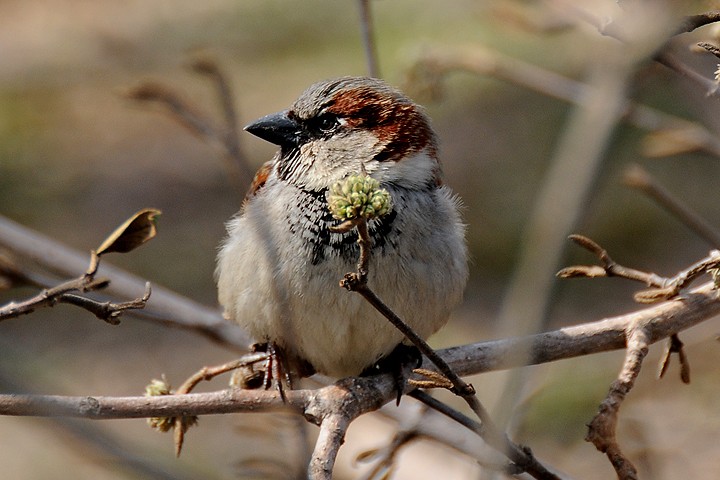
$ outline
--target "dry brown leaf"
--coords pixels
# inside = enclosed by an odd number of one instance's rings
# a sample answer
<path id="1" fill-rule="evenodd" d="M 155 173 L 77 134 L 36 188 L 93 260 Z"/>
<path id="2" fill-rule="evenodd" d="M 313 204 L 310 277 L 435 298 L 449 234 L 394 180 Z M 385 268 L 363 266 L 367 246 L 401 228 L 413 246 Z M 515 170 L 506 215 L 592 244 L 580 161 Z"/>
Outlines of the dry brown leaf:
<path id="1" fill-rule="evenodd" d="M 98 256 L 111 252 L 126 253 L 131 251 L 153 238 L 154 238 L 157 232 L 155 222 L 155 218 L 161 214 L 161 211 L 156 209 L 143 209 L 135 214 L 127 220 L 107 237 L 96 251 Z"/>

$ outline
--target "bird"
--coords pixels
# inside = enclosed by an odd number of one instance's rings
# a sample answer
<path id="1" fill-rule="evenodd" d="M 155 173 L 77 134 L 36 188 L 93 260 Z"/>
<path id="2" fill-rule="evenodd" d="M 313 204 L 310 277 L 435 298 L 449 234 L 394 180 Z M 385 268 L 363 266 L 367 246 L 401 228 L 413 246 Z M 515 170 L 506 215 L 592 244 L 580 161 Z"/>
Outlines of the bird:
<path id="1" fill-rule="evenodd" d="M 339 288 L 338 281 L 356 266 L 359 254 L 357 230 L 335 231 L 340 222 L 328 210 L 328 194 L 334 184 L 357 173 L 374 179 L 390 194 L 392 209 L 385 215 L 367 221 L 371 244 L 371 258 L 367 280 L 368 287 L 424 340 L 446 324 L 453 309 L 461 302 L 468 277 L 468 254 L 460 200 L 444 182 L 438 155 L 438 139 L 424 110 L 396 88 L 377 78 L 347 76 L 320 81 L 307 88 L 287 110 L 265 116 L 246 126 L 245 131 L 280 147 L 274 157 L 259 169 L 237 215 L 226 222 L 227 234 L 219 248 L 215 273 L 219 299 L 225 318 L 242 326 L 258 343 L 254 349 L 275 352 L 295 378 L 318 373 L 338 379 L 368 373 L 408 342 L 398 330 L 359 295 Z"/>

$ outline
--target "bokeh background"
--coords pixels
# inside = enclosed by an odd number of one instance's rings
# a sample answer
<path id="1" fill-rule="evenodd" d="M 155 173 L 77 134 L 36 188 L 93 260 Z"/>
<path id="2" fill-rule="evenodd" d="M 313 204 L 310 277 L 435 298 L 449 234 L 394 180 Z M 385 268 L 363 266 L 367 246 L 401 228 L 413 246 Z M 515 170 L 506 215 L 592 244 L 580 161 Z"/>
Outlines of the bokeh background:
<path id="1" fill-rule="evenodd" d="M 253 0 L 163 1 L 1 0 L 0 5 L 0 214 L 85 252 L 132 213 L 147 206 L 162 210 L 158 237 L 132 254 L 108 258 L 111 263 L 210 306 L 215 306 L 214 257 L 227 220 L 236 212 L 246 188 L 233 182 L 222 150 L 189 133 L 159 105 L 133 101 L 127 94 L 146 81 L 167 86 L 219 123 L 222 118 L 215 90 L 207 79 L 187 68 L 193 58 L 213 58 L 229 79 L 241 124 L 288 106 L 307 85 L 323 78 L 367 73 L 357 3 L 350 0 Z M 617 41 L 551 7 L 556 2 L 381 0 L 372 2 L 381 75 L 424 104 L 439 134 L 446 181 L 463 199 L 473 269 L 464 304 L 432 342 L 440 347 L 522 333 L 496 321 L 517 264 L 530 214 L 575 106 L 489 74 L 451 73 L 431 92 L 417 83 L 416 61 L 429 52 L 488 51 L 582 81 L 620 48 Z M 146 429 L 144 420 L 90 422 L 0 417 L 0 466 L 6 479 L 234 478 L 255 471 L 255 478 L 296 478 L 306 452 L 293 419 L 269 414 L 201 418 L 200 427 L 191 431 L 181 459 L 174 460 L 170 438 Z M 61 306 L 0 324 L 0 378 L 3 392 L 30 392 L 75 395 L 134 395 L 163 372 L 175 385 L 204 365 L 223 363 L 237 353 L 199 335 L 126 316 L 118 327 L 110 327 L 77 308 Z M 614 130 L 574 229 L 599 241 L 620 263 L 668 275 L 706 255 L 711 247 L 643 195 L 622 185 L 622 174 L 636 162 L 714 225 L 720 224 L 718 200 L 719 157 L 687 147 L 670 156 L 646 156 L 659 141 L 644 130 L 621 122 Z M 717 434 L 720 423 L 717 321 L 710 321 L 684 334 L 694 382 L 682 386 L 675 364 L 666 379 L 656 381 L 654 368 L 662 348 L 654 346 L 636 387 L 622 408 L 620 440 L 646 478 L 706 478 L 720 468 Z M 513 437 L 531 446 L 538 457 L 578 478 L 601 479 L 615 476 L 605 458 L 583 439 L 585 428 L 622 363 L 622 351 L 529 368 L 521 398 L 502 398 L 507 376 L 503 371 L 471 379 L 488 407 L 519 402 Z M 635 63 L 628 84 L 629 98 L 702 125 L 717 135 L 719 101 L 674 72 L 647 60 Z M 581 323 L 638 309 L 631 296 L 640 287 L 618 279 L 557 281 L 542 329 Z M 400 454 L 395 478 L 480 478 L 482 471 L 471 458 L 427 440 L 410 444 Z M 387 444 L 394 424 L 372 416 L 354 424 L 338 463 L 337 478 L 359 478 L 367 465 L 352 463 L 359 452 Z M 711 34 L 710 27 L 678 39 L 677 54 L 709 78 L 718 66 L 711 56 L 690 53 L 688 45 Z M 273 146 L 241 133 L 241 148 L 253 169 L 272 156 Z M 714 2 L 673 2 L 673 16 L 695 13 L 711 8 Z M 619 12 L 615 1 L 576 2 L 601 17 Z M 593 262 L 593 257 L 568 243 L 562 264 Z M 0 304 L 32 294 L 32 289 L 0 291 Z M 159 470 L 141 471 L 134 460 Z M 224 388 L 222 378 L 206 388 Z M 300 428 L 312 439 L 314 426 Z"/>

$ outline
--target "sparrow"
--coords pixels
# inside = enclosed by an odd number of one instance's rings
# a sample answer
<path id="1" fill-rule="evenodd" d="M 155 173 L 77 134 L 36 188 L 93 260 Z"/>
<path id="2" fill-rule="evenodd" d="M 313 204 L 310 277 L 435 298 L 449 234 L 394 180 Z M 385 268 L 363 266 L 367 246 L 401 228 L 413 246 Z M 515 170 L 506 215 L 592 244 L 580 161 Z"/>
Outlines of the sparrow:
<path id="1" fill-rule="evenodd" d="M 403 344 L 404 336 L 359 295 L 340 288 L 338 283 L 345 273 L 355 270 L 359 254 L 356 229 L 340 233 L 332 229 L 341 223 L 328 211 L 328 193 L 332 186 L 350 175 L 362 173 L 376 179 L 390 194 L 393 209 L 386 215 L 367 221 L 372 245 L 367 285 L 424 339 L 445 325 L 453 308 L 461 301 L 468 274 L 467 253 L 459 200 L 443 182 L 436 135 L 425 112 L 401 92 L 376 78 L 343 77 L 317 82 L 305 90 L 288 110 L 265 116 L 245 127 L 245 131 L 280 147 L 276 155 L 259 169 L 239 213 L 227 223 L 227 235 L 219 249 L 216 271 L 218 298 L 226 318 L 245 328 L 262 346 L 280 354 L 284 363 L 295 376 L 308 376 L 315 372 L 337 378 L 366 373 Z"/>

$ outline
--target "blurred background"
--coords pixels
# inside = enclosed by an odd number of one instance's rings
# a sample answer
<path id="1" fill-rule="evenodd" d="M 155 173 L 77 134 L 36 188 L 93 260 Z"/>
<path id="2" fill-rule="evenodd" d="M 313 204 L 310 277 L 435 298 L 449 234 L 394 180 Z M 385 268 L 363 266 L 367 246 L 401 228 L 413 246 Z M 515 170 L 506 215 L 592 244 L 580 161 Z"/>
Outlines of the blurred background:
<path id="1" fill-rule="evenodd" d="M 577 145 L 573 158 L 571 127 L 583 122 L 576 105 L 556 96 L 576 96 L 578 87 L 548 73 L 596 86 L 598 92 L 621 92 L 606 102 L 617 106 L 622 95 L 665 115 L 686 120 L 715 139 L 720 104 L 701 87 L 648 59 L 675 18 L 711 9 L 714 2 L 672 2 L 672 10 L 648 5 L 647 33 L 635 25 L 629 46 L 602 35 L 558 2 L 379 0 L 371 2 L 380 75 L 425 106 L 439 135 L 446 181 L 462 198 L 473 265 L 465 300 L 446 328 L 433 337 L 433 346 L 443 347 L 587 322 L 640 309 L 631 295 L 643 286 L 616 279 L 551 281 L 545 301 L 526 308 L 513 299 L 534 296 L 534 284 L 522 286 L 528 270 L 547 282 L 564 265 L 595 262 L 591 255 L 563 239 L 547 270 L 538 271 L 523 261 L 545 255 L 543 240 L 565 237 L 564 224 L 598 241 L 619 263 L 669 276 L 704 256 L 712 247 L 642 194 L 623 185 L 623 175 L 631 164 L 638 164 L 713 225 L 719 225 L 718 188 L 720 157 L 686 130 L 650 130 L 608 114 L 597 122 L 601 145 L 592 153 Z M 79 250 L 87 252 L 133 212 L 146 207 L 162 209 L 158 237 L 135 252 L 105 260 L 209 306 L 215 307 L 214 258 L 226 221 L 236 212 L 247 187 L 233 180 L 223 149 L 192 134 L 157 104 L 128 98 L 142 84 L 164 85 L 221 125 L 222 111 L 213 84 L 187 66 L 197 57 L 216 61 L 230 83 L 240 125 L 288 106 L 307 85 L 327 77 L 367 74 L 358 3 L 350 0 L 253 0 L 161 1 L 1 0 L 0 5 L 0 214 Z M 298 429 L 312 441 L 316 428 L 279 414 L 206 417 L 190 433 L 181 459 L 174 459 L 170 437 L 150 431 L 143 420 L 92 422 L 0 417 L 0 465 L 6 479 L 237 478 L 298 478 L 307 452 Z M 203 366 L 227 362 L 238 353 L 196 334 L 125 316 L 119 326 L 110 327 L 79 308 L 61 306 L 0 323 L 0 387 L 4 393 L 25 392 L 71 395 L 136 395 L 163 373 L 175 386 Z M 702 478 L 719 469 L 720 381 L 717 321 L 709 321 L 683 334 L 694 382 L 683 386 L 675 363 L 666 378 L 656 381 L 655 368 L 663 347 L 654 345 L 638 383 L 621 410 L 620 441 L 645 478 Z M 601 479 L 615 476 L 605 458 L 583 439 L 586 427 L 622 364 L 622 351 L 524 369 L 521 389 L 509 390 L 506 371 L 471 378 L 484 404 L 510 421 L 514 439 L 531 447 L 539 458 L 577 478 Z M 472 458 L 432 441 L 416 441 L 401 450 L 394 478 L 485 478 Z M 353 461 L 360 452 L 387 444 L 395 424 L 378 416 L 360 419 L 351 429 L 336 471 L 338 478 L 360 478 L 368 465 Z M 714 56 L 692 52 L 689 47 L 716 34 L 711 26 L 676 38 L 672 47 L 678 57 L 709 79 L 718 66 Z M 241 150 L 254 170 L 273 155 L 273 146 L 240 132 Z M 600 19 L 623 14 L 615 0 L 572 3 Z M 559 192 L 546 188 L 557 169 L 571 180 Z M 0 304 L 33 294 L 30 288 L 0 292 Z M 555 208 L 548 223 L 543 223 L 542 198 Z M 547 78 L 545 91 L 523 85 L 537 78 Z M 464 71 L 442 69 L 460 57 Z M 203 389 L 225 388 L 221 378 Z M 574 161 L 553 169 L 563 155 Z M 484 74 L 467 71 L 471 62 Z M 517 405 L 511 413 L 498 406 Z"/>

